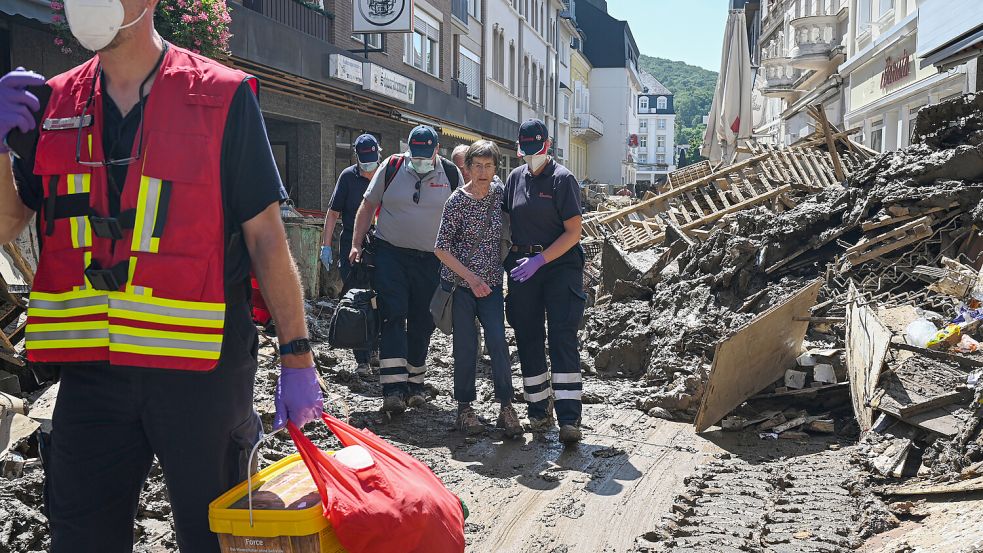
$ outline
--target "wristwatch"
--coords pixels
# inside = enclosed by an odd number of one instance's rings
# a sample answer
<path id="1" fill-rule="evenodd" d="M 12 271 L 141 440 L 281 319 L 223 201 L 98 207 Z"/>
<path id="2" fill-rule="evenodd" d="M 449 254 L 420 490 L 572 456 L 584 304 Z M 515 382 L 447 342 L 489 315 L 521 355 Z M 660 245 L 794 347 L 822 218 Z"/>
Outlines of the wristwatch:
<path id="1" fill-rule="evenodd" d="M 305 338 L 301 338 L 279 346 L 279 351 L 280 355 L 299 354 L 307 353 L 311 351 L 311 347 L 309 339 Z"/>

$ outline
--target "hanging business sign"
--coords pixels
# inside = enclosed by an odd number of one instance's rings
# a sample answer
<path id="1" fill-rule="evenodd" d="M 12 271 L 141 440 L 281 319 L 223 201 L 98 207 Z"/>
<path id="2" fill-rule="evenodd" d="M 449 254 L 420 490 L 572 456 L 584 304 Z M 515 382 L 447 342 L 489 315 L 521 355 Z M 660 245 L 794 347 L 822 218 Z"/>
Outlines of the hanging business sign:
<path id="1" fill-rule="evenodd" d="M 353 33 L 412 32 L 413 28 L 413 0 L 353 0 Z"/>
<path id="2" fill-rule="evenodd" d="M 393 71 L 372 63 L 363 63 L 363 88 L 368 91 L 393 98 L 412 105 L 415 101 L 415 81 Z"/>
<path id="3" fill-rule="evenodd" d="M 340 54 L 330 54 L 329 59 L 329 73 L 330 77 L 361 86 L 364 83 L 362 62 Z"/>
<path id="4" fill-rule="evenodd" d="M 910 74 L 910 55 L 908 51 L 904 50 L 902 56 L 895 58 L 888 56 L 885 61 L 885 67 L 881 77 L 880 88 L 885 89 L 891 85 L 903 79 L 907 78 Z"/>

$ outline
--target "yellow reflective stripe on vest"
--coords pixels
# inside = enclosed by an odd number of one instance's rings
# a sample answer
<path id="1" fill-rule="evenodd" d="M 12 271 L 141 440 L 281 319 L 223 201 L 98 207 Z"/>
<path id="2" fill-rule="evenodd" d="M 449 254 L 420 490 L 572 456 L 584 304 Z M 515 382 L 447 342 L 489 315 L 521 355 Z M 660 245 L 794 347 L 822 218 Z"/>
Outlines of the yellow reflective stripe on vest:
<path id="1" fill-rule="evenodd" d="M 95 290 L 80 290 L 64 293 L 53 293 L 31 292 L 29 299 L 28 316 L 59 318 L 69 318 L 87 315 L 108 313 L 109 298 L 106 292 Z"/>
<path id="2" fill-rule="evenodd" d="M 131 246 L 131 251 L 158 253 L 159 240 L 154 239 L 153 234 L 159 207 L 162 184 L 160 179 L 142 176 L 141 179 L 136 208 L 136 213 Z"/>
<path id="3" fill-rule="evenodd" d="M 156 322 L 167 324 L 207 328 L 224 328 L 225 305 L 221 303 L 191 302 L 186 301 L 172 300 L 132 294 L 112 293 L 110 297 L 109 316 L 116 318 L 126 318 L 143 321 Z"/>
<path id="4" fill-rule="evenodd" d="M 72 243 L 74 248 L 87 248 L 92 246 L 92 234 L 90 224 L 87 216 L 70 217 L 70 222 Z M 68 194 L 90 193 L 91 174 L 69 174 L 67 176 Z"/>
<path id="5" fill-rule="evenodd" d="M 202 351 L 182 349 L 175 349 L 171 347 L 155 347 L 143 345 L 111 342 L 109 348 L 111 352 L 155 356 L 178 357 L 186 358 L 216 360 L 220 358 L 220 351 Z"/>

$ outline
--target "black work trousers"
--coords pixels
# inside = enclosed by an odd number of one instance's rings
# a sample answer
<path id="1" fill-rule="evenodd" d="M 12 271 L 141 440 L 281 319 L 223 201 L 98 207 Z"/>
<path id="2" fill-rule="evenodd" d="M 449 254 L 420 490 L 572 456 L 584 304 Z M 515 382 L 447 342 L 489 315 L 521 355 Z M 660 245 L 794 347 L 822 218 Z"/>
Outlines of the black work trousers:
<path id="1" fill-rule="evenodd" d="M 220 363 L 210 372 L 193 372 L 98 365 L 63 366 L 45 465 L 45 492 L 54 553 L 119 553 L 132 551 L 138 499 L 155 455 L 161 465 L 175 524 L 178 546 L 182 553 L 217 553 L 220 546 L 208 523 L 208 503 L 247 477 L 249 451 L 262 435 L 262 424 L 252 405 L 258 339 L 246 304 L 229 305 Z"/>
<path id="2" fill-rule="evenodd" d="M 440 263 L 434 253 L 396 247 L 378 239 L 373 278 L 382 318 L 380 345 L 380 380 L 384 396 L 398 396 L 403 397 L 424 393 L 424 383 L 427 370 L 426 359 L 435 325 L 428 306 L 440 281 Z"/>
<path id="3" fill-rule="evenodd" d="M 523 378 L 524 396 L 528 404 L 528 415 L 532 420 L 546 417 L 550 397 L 555 398 L 555 408 L 558 424 L 579 424 L 582 411 L 582 379 L 579 354 L 578 330 L 584 313 L 587 298 L 583 289 L 584 253 L 578 244 L 558 258 L 539 269 L 531 279 L 521 283 L 509 278 L 506 305 L 507 320 L 514 330 Z M 524 255 L 512 252 L 505 260 L 506 271 L 511 271 Z M 547 370 L 546 343 L 549 347 L 550 371 Z"/>
<path id="4" fill-rule="evenodd" d="M 352 278 L 352 267 L 349 259 L 349 255 L 352 247 L 353 235 L 351 230 L 345 229 L 341 232 L 340 241 L 340 248 L 339 252 L 340 268 L 341 277 L 346 291 L 356 285 Z M 370 360 L 370 351 L 367 349 L 352 349 L 357 364 L 368 364 Z"/>

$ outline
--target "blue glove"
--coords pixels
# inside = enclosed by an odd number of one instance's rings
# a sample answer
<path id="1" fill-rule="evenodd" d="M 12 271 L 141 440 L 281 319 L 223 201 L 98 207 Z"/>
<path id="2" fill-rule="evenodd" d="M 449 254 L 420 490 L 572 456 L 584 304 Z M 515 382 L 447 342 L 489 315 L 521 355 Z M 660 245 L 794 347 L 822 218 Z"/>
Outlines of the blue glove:
<path id="1" fill-rule="evenodd" d="M 326 271 L 330 271 L 332 266 L 333 256 L 333 252 L 331 246 L 326 245 L 322 245 L 320 256 L 320 260 Z"/>
<path id="2" fill-rule="evenodd" d="M 280 374 L 275 393 L 275 413 L 274 430 L 278 430 L 284 427 L 288 419 L 294 423 L 298 428 L 302 428 L 306 423 L 318 419 L 324 409 L 323 398 L 315 367 L 303 368 L 285 368 L 281 366 Z"/>
<path id="3" fill-rule="evenodd" d="M 547 263 L 542 253 L 540 253 L 530 258 L 525 258 L 518 260 L 516 267 L 510 271 L 510 276 L 518 282 L 524 282 L 532 278 L 539 269 Z"/>
<path id="4" fill-rule="evenodd" d="M 6 153 L 10 150 L 6 146 L 5 140 L 8 133 L 15 128 L 19 129 L 23 134 L 33 130 L 36 126 L 33 113 L 41 109 L 39 99 L 25 88 L 29 86 L 39 86 L 45 83 L 44 77 L 36 73 L 19 68 L 0 77 L 0 153 Z"/>

